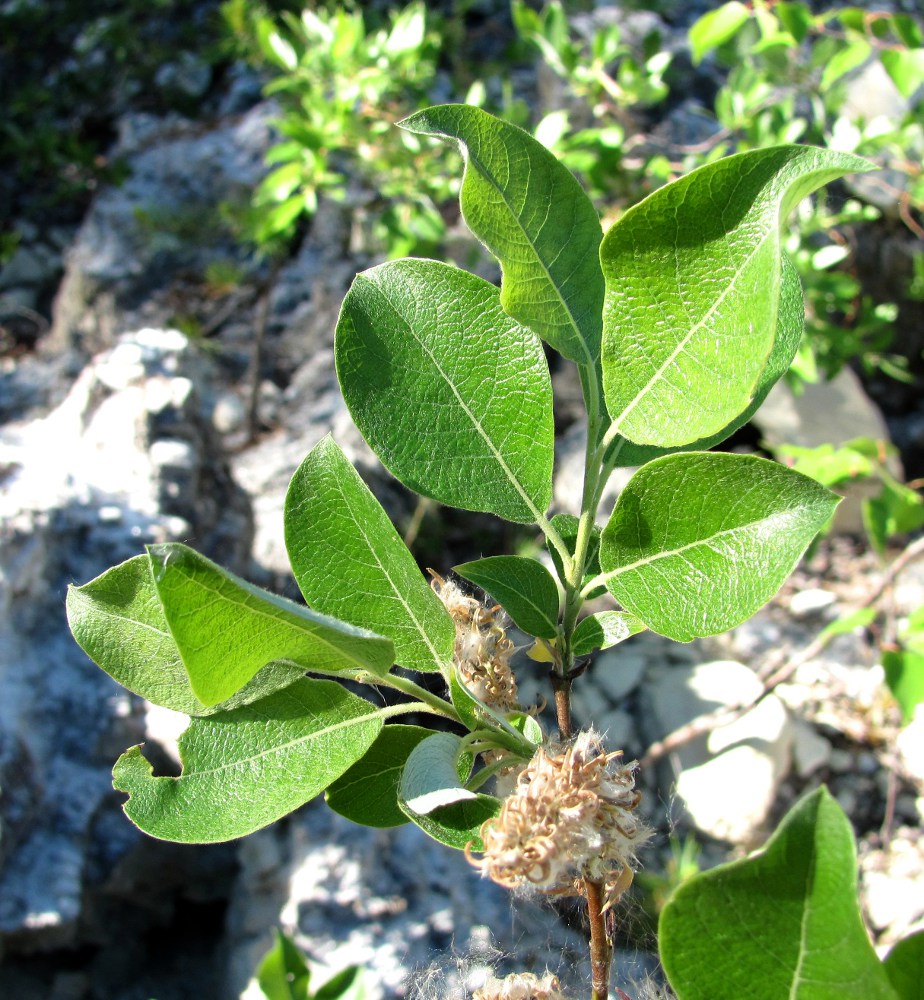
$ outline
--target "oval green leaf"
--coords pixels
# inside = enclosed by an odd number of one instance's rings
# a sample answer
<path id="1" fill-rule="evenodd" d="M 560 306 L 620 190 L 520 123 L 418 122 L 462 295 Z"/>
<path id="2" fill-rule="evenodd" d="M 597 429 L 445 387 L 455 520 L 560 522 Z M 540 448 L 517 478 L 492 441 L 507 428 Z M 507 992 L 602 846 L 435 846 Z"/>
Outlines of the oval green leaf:
<path id="1" fill-rule="evenodd" d="M 615 611 L 602 611 L 587 616 L 579 622 L 572 636 L 572 650 L 576 656 L 585 656 L 599 649 L 607 649 L 644 630 L 646 627 L 640 620 L 629 614 Z"/>
<path id="2" fill-rule="evenodd" d="M 856 855 L 850 822 L 827 790 L 821 787 L 792 808 L 761 853 L 694 876 L 678 888 L 662 912 L 658 929 L 661 960 L 678 1000 L 832 1000 L 898 1000 L 864 929 L 857 899 Z"/>
<path id="3" fill-rule="evenodd" d="M 518 628 L 530 635 L 550 639 L 557 635 L 559 607 L 559 593 L 555 581 L 542 564 L 533 559 L 515 556 L 492 556 L 454 566 L 456 573 L 480 587 L 502 606 Z"/>
<path id="4" fill-rule="evenodd" d="M 851 155 L 801 146 L 782 146 L 742 153 L 711 163 L 656 191 L 625 214 L 605 235 L 600 251 L 606 283 L 602 359 L 605 399 L 615 432 L 638 444 L 675 448 L 718 433 L 750 405 L 775 340 L 781 288 L 781 222 L 805 195 L 845 173 L 873 169 L 869 163 Z"/>
<path id="5" fill-rule="evenodd" d="M 130 820 L 154 838 L 186 843 L 213 843 L 241 837 L 272 822 L 315 797 L 367 752 L 383 725 L 381 711 L 333 681 L 304 679 L 252 705 L 193 721 L 178 742 L 183 771 L 179 777 L 155 777 L 139 746 L 131 748 L 118 759 L 113 772 L 113 787 L 130 795 L 123 808 Z"/>
<path id="6" fill-rule="evenodd" d="M 840 499 L 815 481 L 771 461 L 747 455 L 715 453 L 686 453 L 660 458 L 638 470 L 622 493 L 601 538 L 600 564 L 606 586 L 619 603 L 652 630 L 681 642 L 726 631 L 752 615 L 776 593 L 819 529 L 826 523 Z"/>
<path id="7" fill-rule="evenodd" d="M 515 522 L 532 523 L 541 517 L 550 503 L 552 491 L 553 433 L 551 382 L 541 343 L 532 332 L 509 317 L 500 306 L 498 289 L 472 274 L 434 261 L 407 259 L 385 264 L 357 275 L 343 303 L 335 343 L 337 370 L 345 400 L 360 431 L 387 468 L 410 489 L 455 507 L 492 513 Z"/>
<path id="8" fill-rule="evenodd" d="M 413 557 L 379 503 L 331 438 L 327 436 L 309 453 L 291 480 L 285 503 L 285 540 L 293 572 L 307 603 L 316 610 L 393 640 L 396 663 L 411 669 L 429 672 L 446 668 L 451 663 L 456 629 L 447 611 L 421 573 Z"/>
<path id="9" fill-rule="evenodd" d="M 380 828 L 394 827 L 406 823 L 408 818 L 398 805 L 398 793 L 401 776 L 407 759 L 417 745 L 432 734 L 432 730 L 417 726 L 391 724 L 384 726 L 367 753 L 326 789 L 325 798 L 329 807 L 341 815 L 358 824 Z"/>
<path id="10" fill-rule="evenodd" d="M 593 364 L 599 356 L 604 288 L 598 253 L 602 234 L 596 210 L 573 175 L 544 146 L 526 132 L 473 106 L 444 105 L 423 110 L 398 123 L 409 131 L 446 138 L 457 143 L 466 165 L 460 197 L 463 216 L 470 229 L 500 261 L 503 275 L 501 299 L 502 308 L 575 363 Z"/>
<path id="11" fill-rule="evenodd" d="M 230 698 L 216 705 L 206 707 L 194 694 L 186 668 L 169 628 L 155 587 L 150 558 L 141 554 L 110 569 L 85 585 L 69 587 L 66 604 L 69 624 L 77 643 L 104 671 L 129 690 L 155 704 L 192 716 L 203 716 L 248 704 L 289 685 L 304 675 L 305 667 L 287 661 L 270 661 Z"/>
<path id="12" fill-rule="evenodd" d="M 772 388 L 788 370 L 800 346 L 804 329 L 804 302 L 800 279 L 795 265 L 786 253 L 781 258 L 781 286 L 776 335 L 771 353 L 758 380 L 753 399 L 744 411 L 717 433 L 682 446 L 666 448 L 635 444 L 617 435 L 607 454 L 614 467 L 631 467 L 640 466 L 658 457 L 679 451 L 706 451 L 721 443 L 750 420 L 761 406 Z"/>
<path id="13" fill-rule="evenodd" d="M 214 705 L 234 695 L 269 661 L 288 660 L 306 670 L 352 676 L 387 673 L 393 663 L 394 651 L 390 640 L 308 609 L 249 584 L 179 542 L 149 546 L 154 583 L 169 628 L 188 674 L 194 695 L 205 705 Z"/>
<path id="14" fill-rule="evenodd" d="M 698 64 L 708 52 L 730 40 L 751 17 L 751 13 L 747 6 L 737 0 L 732 0 L 704 15 L 694 22 L 689 31 L 689 41 L 691 46 L 694 64 Z"/>

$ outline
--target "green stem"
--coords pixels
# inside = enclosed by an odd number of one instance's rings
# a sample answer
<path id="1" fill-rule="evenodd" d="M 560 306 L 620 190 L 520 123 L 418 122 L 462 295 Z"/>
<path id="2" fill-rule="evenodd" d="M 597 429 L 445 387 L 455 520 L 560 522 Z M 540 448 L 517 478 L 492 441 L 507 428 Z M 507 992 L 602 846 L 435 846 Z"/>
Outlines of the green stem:
<path id="1" fill-rule="evenodd" d="M 570 571 L 572 563 L 572 556 L 568 549 L 566 544 L 558 531 L 544 515 L 540 515 L 537 519 L 536 523 L 545 536 L 548 541 L 556 550 L 559 554 L 566 574 Z"/>
<path id="2" fill-rule="evenodd" d="M 408 678 L 390 673 L 383 677 L 374 677 L 373 683 L 391 687 L 417 699 L 427 707 L 427 711 L 450 719 L 464 726 L 463 721 L 453 706 L 444 699 L 428 691 Z"/>

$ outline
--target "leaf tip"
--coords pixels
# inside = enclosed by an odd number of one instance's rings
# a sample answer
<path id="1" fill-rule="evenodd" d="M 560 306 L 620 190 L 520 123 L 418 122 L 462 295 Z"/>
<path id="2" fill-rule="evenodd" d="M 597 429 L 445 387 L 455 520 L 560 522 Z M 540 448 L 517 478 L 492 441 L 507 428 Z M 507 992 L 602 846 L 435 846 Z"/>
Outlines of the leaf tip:
<path id="1" fill-rule="evenodd" d="M 112 783 L 114 790 L 126 793 L 130 796 L 136 791 L 140 782 L 149 779 L 153 776 L 153 767 L 141 751 L 144 744 L 138 744 L 125 751 L 117 760 L 113 768 L 112 775 L 113 779 Z"/>

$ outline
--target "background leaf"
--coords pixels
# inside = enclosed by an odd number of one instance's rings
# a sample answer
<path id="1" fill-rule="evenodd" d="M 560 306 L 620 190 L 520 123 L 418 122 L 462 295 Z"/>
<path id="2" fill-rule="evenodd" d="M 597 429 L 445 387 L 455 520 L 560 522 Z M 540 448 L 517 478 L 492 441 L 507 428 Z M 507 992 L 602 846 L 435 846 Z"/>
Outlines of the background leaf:
<path id="1" fill-rule="evenodd" d="M 149 555 L 139 555 L 107 571 L 81 587 L 70 586 L 67 597 L 68 620 L 76 641 L 101 668 L 127 689 L 155 704 L 192 716 L 202 716 L 248 704 L 289 685 L 304 675 L 304 667 L 285 661 L 270 661 L 231 698 L 216 705 L 206 707 L 193 693 L 188 674 L 168 625 L 155 587 Z"/>
<path id="2" fill-rule="evenodd" d="M 329 436 L 311 450 L 291 480 L 285 503 L 286 546 L 298 584 L 310 607 L 393 640 L 396 662 L 405 667 L 425 671 L 439 670 L 451 662 L 455 636 L 455 625 L 440 600 L 423 577 L 413 557 L 375 497 Z"/>
<path id="3" fill-rule="evenodd" d="M 398 805 L 398 792 L 402 771 L 409 755 L 421 741 L 432 735 L 432 730 L 417 726 L 391 724 L 385 726 L 365 755 L 327 788 L 325 798 L 330 808 L 354 822 L 371 827 L 393 827 L 406 823 L 408 818 Z"/>
<path id="4" fill-rule="evenodd" d="M 572 635 L 572 650 L 576 656 L 587 656 L 595 650 L 609 648 L 644 630 L 646 626 L 638 619 L 631 615 L 615 611 L 602 611 L 587 616 L 579 622 Z"/>
<path id="5" fill-rule="evenodd" d="M 249 584 L 182 544 L 169 543 L 149 547 L 154 582 L 172 635 L 186 667 L 195 696 L 206 705 L 221 702 L 242 688 L 268 661 L 289 660 L 305 669 L 354 676 L 361 673 L 386 674 L 393 662 L 393 646 L 389 640 L 315 612 Z"/>
<path id="6" fill-rule="evenodd" d="M 678 1000 L 777 1000 L 783 997 L 798 1000 L 897 1000 L 867 935 L 857 901 L 856 856 L 850 822 L 827 790 L 822 787 L 805 798 L 792 809 L 760 854 L 692 877 L 677 889 L 660 916 L 659 935 L 661 959 Z"/>
<path id="7" fill-rule="evenodd" d="M 360 431 L 389 470 L 408 487 L 441 502 L 466 509 L 489 512 L 522 524 L 534 522 L 549 506 L 552 491 L 553 433 L 551 383 L 540 340 L 502 311 L 497 288 L 471 274 L 434 261 L 404 259 L 382 265 L 358 275 L 344 301 L 335 344 L 337 370 L 347 405 Z"/>
<path id="8" fill-rule="evenodd" d="M 533 559 L 515 556 L 492 556 L 454 566 L 454 572 L 480 587 L 504 608 L 518 628 L 532 636 L 554 638 L 557 634 L 559 595 L 555 581 L 543 565 Z"/>
<path id="9" fill-rule="evenodd" d="M 623 491 L 602 536 L 600 560 L 607 587 L 619 603 L 651 629 L 680 642 L 723 632 L 751 616 L 778 590 L 818 530 L 826 523 L 840 498 L 810 479 L 771 461 L 747 455 L 715 453 L 686 453 L 660 458 L 638 470 Z"/>
<path id="10" fill-rule="evenodd" d="M 473 106 L 443 105 L 426 109 L 398 123 L 409 131 L 456 140 L 464 158 L 465 170 L 460 198 L 463 217 L 471 230 L 499 260 L 502 267 L 501 305 L 510 315 L 531 329 L 564 356 L 578 363 L 593 364 L 599 356 L 604 285 L 598 256 L 602 233 L 596 210 L 576 179 L 544 146 L 526 132 Z"/>
<path id="11" fill-rule="evenodd" d="M 314 991 L 312 1000 L 363 1000 L 367 994 L 365 979 L 365 970 L 359 966 L 350 966 L 337 973 Z"/>
<path id="12" fill-rule="evenodd" d="M 257 982 L 267 1000 L 309 1000 L 310 971 L 302 954 L 293 941 L 277 929 L 274 947 L 266 955 L 261 962 L 256 973 Z"/>
<path id="13" fill-rule="evenodd" d="M 899 1000 L 924 1000 L 924 931 L 919 931 L 904 938 L 893 946 L 884 960 L 884 965 L 891 984 Z"/>
<path id="14" fill-rule="evenodd" d="M 678 451 L 706 451 L 721 443 L 749 421 L 761 406 L 772 388 L 786 373 L 795 357 L 801 343 L 805 322 L 804 301 L 798 271 L 788 255 L 781 255 L 781 286 L 776 335 L 770 355 L 758 380 L 752 401 L 745 410 L 717 433 L 685 445 L 667 448 L 635 444 L 617 434 L 608 454 L 615 460 L 615 467 L 629 467 L 640 466 L 658 457 Z"/>
<path id="15" fill-rule="evenodd" d="M 920 637 L 917 645 L 908 644 L 893 650 L 889 649 L 882 651 L 882 663 L 889 688 L 901 708 L 903 725 L 908 725 L 913 719 L 918 705 L 924 703 L 924 637 Z"/>
<path id="16" fill-rule="evenodd" d="M 384 724 L 378 710 L 334 681 L 304 679 L 252 705 L 193 721 L 178 742 L 183 771 L 179 777 L 155 777 L 139 747 L 133 747 L 119 758 L 113 772 L 113 787 L 130 795 L 123 809 L 131 821 L 155 838 L 185 843 L 212 843 L 241 837 L 272 822 L 315 797 L 367 752 Z"/>
<path id="17" fill-rule="evenodd" d="M 667 447 L 680 446 L 717 433 L 749 407 L 776 338 L 781 282 L 781 221 L 805 195 L 846 172 L 872 169 L 870 164 L 853 156 L 802 146 L 781 146 L 738 154 L 707 165 L 658 190 L 624 214 L 605 236 L 600 251 L 607 288 L 604 310 L 602 361 L 606 406 L 618 432 L 635 443 Z"/>
<path id="18" fill-rule="evenodd" d="M 694 64 L 698 64 L 709 51 L 731 39 L 749 19 L 751 14 L 748 8 L 737 0 L 731 0 L 699 18 L 691 27 L 689 33 L 689 41 L 691 46 Z"/>

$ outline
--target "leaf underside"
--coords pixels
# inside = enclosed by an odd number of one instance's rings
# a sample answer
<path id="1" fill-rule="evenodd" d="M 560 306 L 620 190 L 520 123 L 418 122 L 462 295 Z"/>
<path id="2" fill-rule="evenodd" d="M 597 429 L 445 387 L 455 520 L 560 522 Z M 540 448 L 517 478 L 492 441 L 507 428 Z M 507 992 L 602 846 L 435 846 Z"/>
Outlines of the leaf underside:
<path id="1" fill-rule="evenodd" d="M 194 694 L 186 668 L 169 628 L 155 585 L 149 555 L 139 555 L 109 570 L 80 587 L 69 587 L 67 599 L 67 610 L 70 627 L 79 645 L 101 668 L 127 689 L 153 703 L 190 716 L 204 716 L 238 707 L 260 699 L 292 683 L 304 675 L 305 667 L 288 661 L 270 661 L 230 698 L 216 705 L 205 706 Z"/>
<path id="2" fill-rule="evenodd" d="M 394 649 L 390 640 L 320 614 L 251 585 L 181 543 L 168 543 L 149 547 L 154 583 L 171 633 L 186 667 L 194 694 L 204 704 L 213 705 L 232 697 L 270 661 L 285 660 L 300 665 L 302 669 L 350 676 L 387 673 L 394 661 Z"/>

